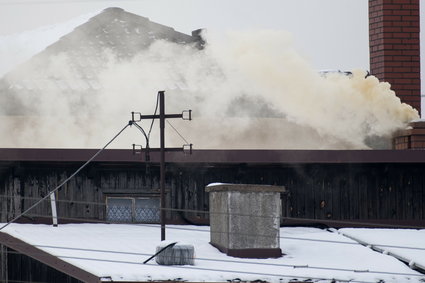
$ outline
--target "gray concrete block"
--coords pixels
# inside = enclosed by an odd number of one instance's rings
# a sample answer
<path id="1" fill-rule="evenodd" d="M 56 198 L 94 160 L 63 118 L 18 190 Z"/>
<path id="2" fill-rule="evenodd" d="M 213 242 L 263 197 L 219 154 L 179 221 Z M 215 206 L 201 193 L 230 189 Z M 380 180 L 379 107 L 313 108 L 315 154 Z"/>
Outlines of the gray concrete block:
<path id="1" fill-rule="evenodd" d="M 280 193 L 285 191 L 284 187 L 259 185 L 233 184 L 216 184 L 211 186 L 207 186 L 206 191 L 210 193 L 210 222 L 211 232 L 210 243 L 228 254 L 240 255 L 244 257 L 270 257 L 266 255 L 276 256 L 281 254 L 279 242 L 279 235 L 281 207 Z"/>

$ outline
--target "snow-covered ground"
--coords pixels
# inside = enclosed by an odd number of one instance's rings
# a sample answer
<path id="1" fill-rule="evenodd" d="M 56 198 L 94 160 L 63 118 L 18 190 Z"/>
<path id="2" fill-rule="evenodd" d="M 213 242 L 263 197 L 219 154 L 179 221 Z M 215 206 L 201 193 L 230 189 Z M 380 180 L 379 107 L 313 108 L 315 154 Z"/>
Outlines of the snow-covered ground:
<path id="1" fill-rule="evenodd" d="M 167 226 L 167 240 L 194 245 L 196 257 L 194 266 L 161 266 L 152 261 L 145 265 L 141 263 L 155 252 L 156 246 L 160 244 L 160 229 L 158 225 L 92 224 L 69 224 L 56 227 L 45 225 L 19 224 L 11 224 L 2 231 L 33 245 L 97 276 L 119 281 L 175 280 L 215 282 L 239 279 L 244 280 L 263 280 L 271 282 L 287 282 L 293 279 L 303 280 L 310 279 L 316 282 L 332 282 L 333 278 L 340 282 L 347 281 L 356 282 L 425 282 L 425 276 L 413 270 L 392 256 L 376 252 L 354 241 L 339 233 L 313 228 L 281 228 L 281 248 L 285 255 L 276 259 L 245 259 L 230 257 L 220 252 L 209 244 L 209 227 L 187 226 Z M 387 240 L 394 238 L 399 246 L 410 246 L 425 249 L 424 238 L 424 230 L 390 230 L 379 230 L 380 236 L 371 240 L 376 243 L 384 243 L 383 239 Z M 343 232 L 359 233 L 355 235 L 373 235 L 374 229 L 350 229 Z M 404 233 L 401 238 L 399 233 Z"/>

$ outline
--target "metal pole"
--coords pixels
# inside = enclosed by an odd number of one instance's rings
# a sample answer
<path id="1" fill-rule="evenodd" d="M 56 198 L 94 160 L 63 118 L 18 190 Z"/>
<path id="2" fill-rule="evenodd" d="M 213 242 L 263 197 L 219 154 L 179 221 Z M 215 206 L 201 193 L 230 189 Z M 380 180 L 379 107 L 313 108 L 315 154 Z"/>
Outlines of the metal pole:
<path id="1" fill-rule="evenodd" d="M 159 98 L 160 122 L 160 213 L 161 235 L 161 241 L 165 240 L 165 201 L 166 201 L 165 194 L 165 110 L 164 91 L 158 91 Z"/>

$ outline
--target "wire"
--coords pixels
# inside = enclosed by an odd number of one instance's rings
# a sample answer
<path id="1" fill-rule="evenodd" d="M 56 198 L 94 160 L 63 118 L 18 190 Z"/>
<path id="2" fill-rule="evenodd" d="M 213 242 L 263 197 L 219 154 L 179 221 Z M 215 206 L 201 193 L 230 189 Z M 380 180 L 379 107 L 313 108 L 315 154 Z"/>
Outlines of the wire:
<path id="1" fill-rule="evenodd" d="M 146 160 L 150 160 L 149 156 L 150 140 L 150 136 L 153 126 L 155 119 L 155 117 L 153 117 L 151 122 L 149 130 L 147 134 L 146 133 L 143 128 L 136 122 L 133 121 L 133 123 L 143 134 L 145 136 L 146 144 L 145 149 L 146 147 Z M 155 116 L 156 115 L 159 103 L 159 91 L 157 94 L 156 104 L 153 116 Z"/>
<path id="2" fill-rule="evenodd" d="M 329 224 L 353 225 L 378 227 L 391 228 L 399 228 L 420 229 L 424 229 L 424 226 L 400 225 L 389 224 L 379 223 L 375 223 L 355 221 L 333 220 L 320 219 L 304 218 L 298 218 L 292 217 L 280 216 L 281 221 L 282 220 L 299 221 L 312 223 Z M 243 216 L 247 217 L 270 218 L 278 218 L 274 216 L 259 215 L 252 214 L 232 213 L 224 212 L 211 212 L 203 210 L 184 209 L 172 208 L 163 208 L 163 210 L 174 212 L 181 212 L 201 214 L 216 215 L 222 215 Z M 63 200 L 57 199 L 56 202 L 71 203 L 98 205 L 105 206 L 105 203 L 95 202 L 90 202 L 70 200 Z M 4 195 L 0 195 L 0 197 L 11 198 L 15 198 L 15 196 Z M 21 197 L 19 199 L 37 199 L 39 198 Z"/>
<path id="3" fill-rule="evenodd" d="M 137 126 L 135 127 L 137 128 L 142 132 L 145 137 L 146 141 L 146 146 L 148 149 L 149 142 L 149 138 L 145 131 L 144 130 L 141 126 L 136 123 L 138 122 L 133 122 L 133 125 Z"/>
<path id="4" fill-rule="evenodd" d="M 284 239 L 304 241 L 312 241 L 326 243 L 334 243 L 348 245 L 360 245 L 356 242 L 345 242 L 329 240 L 325 240 L 302 238 L 284 236 L 280 236 L 279 239 Z M 84 218 L 68 217 L 60 217 L 60 219 L 78 222 L 82 221 L 94 223 L 105 223 L 128 224 L 124 222 L 110 222 L 103 220 L 97 220 Z M 372 244 L 368 243 L 369 245 L 377 247 L 390 248 L 406 249 L 415 250 L 425 250 L 425 248 L 392 245 Z M 254 236 L 266 238 L 273 237 L 269 235 L 265 235 L 249 233 L 231 233 L 235 235 L 248 236 Z M 98 205 L 105 206 L 105 203 L 91 202 L 78 202 L 81 204 L 85 204 Z M 164 210 L 169 211 L 183 211 L 196 212 L 196 210 L 173 209 L 169 209 L 165 208 Z M 168 228 L 170 229 L 174 229 L 195 231 L 208 232 L 203 230 L 197 229 L 175 228 Z M 35 217 L 50 218 L 50 216 L 43 215 L 37 214 L 31 214 L 27 217 Z M 133 225 L 152 225 L 150 224 L 145 224 L 139 223 Z M 63 200 L 60 202 L 71 202 L 71 203 L 76 201 L 69 201 Z M 215 233 L 227 233 L 225 232 L 215 231 Z M 219 214 L 226 214 L 224 213 L 216 213 Z"/>
<path id="5" fill-rule="evenodd" d="M 336 243 L 354 245 L 358 245 L 358 243 L 343 242 L 327 240 L 321 240 L 281 236 L 280 239 L 286 239 L 307 241 L 311 241 L 332 243 Z M 83 218 L 60 217 L 59 219 L 76 221 L 80 222 L 82 221 L 96 223 L 112 223 L 104 220 L 98 220 Z M 102 202 L 92 202 L 82 201 L 68 200 L 64 200 L 56 199 L 57 202 L 69 203 L 86 204 L 93 205 L 106 206 L 106 204 Z M 216 212 L 211 214 L 239 216 L 254 217 L 275 218 L 277 217 L 263 216 L 258 216 L 251 214 L 241 214 L 222 212 Z M 382 247 L 395 248 L 409 249 L 418 250 L 425 250 L 425 248 L 410 247 L 404 246 L 390 245 L 374 244 L 370 244 L 370 245 Z M 208 211 L 204 211 L 185 209 L 179 209 L 165 208 L 162 210 L 171 211 L 185 212 L 196 213 L 209 213 Z M 233 233 L 248 236 L 270 237 L 268 235 Z M 29 217 L 35 217 L 50 218 L 50 216 L 43 215 L 37 214 L 30 214 Z M 175 229 L 197 231 L 206 232 L 206 231 L 198 229 L 172 228 L 169 229 Z M 21 199 L 35 199 L 39 200 L 39 198 L 25 197 L 21 197 Z M 13 196 L 4 195 L 0 195 L 0 197 L 13 198 Z M 294 220 L 304 220 L 306 219 L 300 218 L 288 218 Z M 133 225 L 153 225 L 151 224 L 145 224 L 139 223 Z M 129 224 L 125 223 L 119 222 L 119 224 Z M 286 217 L 281 217 L 284 219 L 289 219 Z M 43 199 L 49 202 L 51 200 Z M 313 218 L 308 220 L 314 220 Z M 346 222 L 351 224 L 352 222 Z M 353 222 L 356 224 L 358 222 Z M 399 226 L 395 226 L 398 228 Z"/>
<path id="6" fill-rule="evenodd" d="M 174 130 L 183 140 L 186 144 L 190 144 L 189 143 L 179 132 L 167 119 L 166 122 L 170 125 L 173 130 L 174 128 Z"/>
<path id="7" fill-rule="evenodd" d="M 269 265 L 286 267 L 297 268 L 304 268 L 317 269 L 330 270 L 350 272 L 363 273 L 371 273 L 384 274 L 406 276 L 424 276 L 419 274 L 402 273 L 392 272 L 376 271 L 370 270 L 358 270 L 343 268 L 338 268 L 315 266 L 307 266 L 291 265 L 281 264 L 261 263 L 257 264 L 264 265 Z M 147 254 L 139 253 L 135 253 L 115 251 L 102 250 L 88 249 L 74 248 L 54 246 L 42 245 L 34 245 L 37 247 L 64 249 L 78 250 L 82 251 L 105 252 L 124 254 L 131 255 L 149 255 Z M 357 243 L 349 243 L 343 242 L 322 240 L 310 239 L 303 239 L 291 237 L 280 237 L 282 238 L 286 238 L 298 240 L 310 240 L 320 242 L 351 244 L 360 245 Z M 230 262 L 239 263 L 246 263 L 242 261 L 228 260 L 222 260 L 207 258 L 198 258 L 196 259 L 207 261 L 214 261 L 225 262 L 232 263 Z M 173 227 L 168 227 L 171 229 L 184 230 L 191 231 L 210 232 L 205 230 L 193 229 L 188 229 Z M 153 225 L 145 224 L 144 226 L 159 228 L 159 225 Z M 122 263 L 133 263 L 131 262 L 125 262 L 119 261 Z M 96 260 L 95 258 L 88 260 Z M 87 258 L 79 258 L 82 259 L 89 259 Z M 253 263 L 247 263 L 248 264 L 255 264 Z M 143 225 L 142 223 L 138 225 Z M 137 262 L 136 264 L 141 264 Z"/>
<path id="8" fill-rule="evenodd" d="M 399 225 L 379 223 L 372 223 L 356 221 L 332 220 L 321 219 L 303 218 L 288 217 L 284 216 L 279 217 L 282 220 L 301 221 L 305 222 L 327 224 L 325 223 L 332 224 L 345 224 L 350 225 L 371 226 L 375 227 L 396 228 L 410 228 L 414 229 L 425 228 L 424 226 Z M 249 217 L 268 218 L 272 218 L 274 219 L 278 217 L 273 216 L 262 215 L 248 214 L 239 213 L 217 212 L 213 212 L 201 210 L 184 209 L 166 208 L 162 208 L 165 210 L 170 211 L 185 212 L 201 214 L 216 215 L 223 215 L 242 216 Z"/>
<path id="9" fill-rule="evenodd" d="M 285 265 L 279 265 L 282 266 L 297 268 L 323 269 L 329 270 L 342 271 L 357 272 L 377 273 L 394 275 L 413 276 L 422 276 L 416 274 L 396 273 L 375 271 L 365 270 L 360 270 L 340 269 L 328 267 L 312 266 L 307 266 Z M 357 243 L 353 243 L 334 241 L 325 240 L 309 239 L 290 237 L 285 237 L 283 236 L 279 238 L 285 239 L 300 240 L 308 241 L 323 242 L 339 244 L 347 244 L 360 245 Z M 169 229 L 173 229 L 186 230 L 195 231 L 210 232 L 197 229 L 185 229 L 174 227 L 169 227 Z M 425 249 L 419 248 L 408 247 L 394 246 L 387 246 L 390 247 L 400 248 L 417 249 L 423 250 Z M 201 258 L 197 258 L 200 260 L 206 260 L 204 261 L 213 260 L 215 259 Z M 192 212 L 201 212 L 205 213 L 205 211 L 189 210 Z M 268 274 L 274 276 L 278 276 L 285 277 L 285 275 L 278 275 Z M 92 204 L 105 205 L 104 203 L 94 203 Z M 232 271 L 220 270 L 218 271 L 223 272 L 230 272 Z M 259 275 L 266 275 L 259 273 L 253 273 Z M 376 245 L 382 247 L 387 245 Z M 229 261 L 223 260 L 223 262 L 233 262 Z M 244 273 L 244 271 L 240 271 L 242 272 L 237 273 Z M 72 202 L 70 201 L 63 201 L 66 202 Z M 296 276 L 289 276 L 292 277 L 298 277 Z M 298 278 L 302 278 L 299 275 Z M 309 276 L 304 278 L 310 278 Z M 222 261 L 220 260 L 214 260 L 217 261 Z M 80 203 L 85 203 L 84 201 Z M 176 208 L 172 210 L 177 210 Z M 96 260 L 95 258 L 91 260 Z M 150 225 L 151 227 L 154 225 Z M 85 258 L 80 258 L 83 259 Z"/>
<path id="10" fill-rule="evenodd" d="M 0 231 L 30 211 L 37 206 L 43 201 L 47 199 L 50 195 L 58 190 L 76 175 L 93 160 L 108 146 L 129 126 L 133 123 L 131 121 L 123 127 L 104 147 L 98 151 L 87 161 L 70 176 L 61 183 L 54 189 L 51 191 L 44 197 L 35 203 L 27 209 L 1 227 L 0 226 Z"/>
<path id="11" fill-rule="evenodd" d="M 303 238 L 292 237 L 284 236 L 280 236 L 281 239 L 285 239 L 307 241 L 311 241 L 331 243 L 338 243 L 348 245 L 358 245 L 358 243 L 345 242 L 326 240 L 322 240 Z M 60 217 L 60 219 L 79 222 L 83 221 L 87 222 L 98 223 L 117 223 L 115 222 L 110 222 L 103 220 L 99 220 L 83 218 Z M 425 250 L 425 248 L 421 248 L 404 246 L 391 245 L 373 244 L 369 245 L 375 246 L 391 248 L 396 248 L 418 250 Z M 57 202 L 72 203 L 86 204 L 103 206 L 107 205 L 105 203 L 93 202 L 82 202 L 63 200 L 57 200 Z M 174 209 L 164 208 L 164 210 L 169 211 L 195 212 L 205 212 L 203 211 L 192 210 L 180 209 Z M 255 236 L 267 238 L 272 236 L 267 235 L 240 233 L 232 233 L 245 236 Z M 43 215 L 37 214 L 31 214 L 27 217 L 33 217 L 50 218 L 50 216 Z M 188 229 L 192 231 L 198 231 L 205 232 L 207 231 L 196 229 Z M 173 229 L 187 230 L 186 228 L 168 228 Z M 137 223 L 136 225 L 153 225 L 149 224 Z M 127 224 L 129 223 L 123 222 L 117 222 L 120 224 Z M 230 215 L 229 213 L 215 213 L 218 214 L 225 214 Z M 242 215 L 251 217 L 256 215 Z M 217 234 L 221 232 L 216 231 Z M 234 215 L 240 215 L 238 214 L 231 214 Z M 35 199 L 34 197 L 29 199 Z M 10 196 L 5 196 L 10 198 Z M 47 200 L 45 201 L 51 202 Z"/>
<path id="12" fill-rule="evenodd" d="M 85 223 L 94 223 L 126 225 L 132 225 L 137 226 L 159 228 L 158 224 L 138 223 L 114 222 L 110 222 L 102 220 L 92 219 L 88 219 L 72 217 L 59 217 L 63 220 L 74 221 L 81 223 L 81 221 L 85 221 Z M 358 246 L 364 246 L 360 243 L 359 243 L 352 239 L 350 239 L 352 242 L 319 239 L 307 238 L 294 237 L 288 236 L 279 236 L 279 239 L 283 239 L 301 241 L 314 242 L 323 243 L 338 244 Z M 369 244 L 367 245 L 389 248 L 407 249 L 425 251 L 425 248 L 417 247 L 392 245 L 374 244 Z M 269 238 L 274 236 L 260 234 L 246 233 L 230 233 L 222 231 L 214 231 L 214 233 L 221 234 L 228 234 L 244 236 L 259 237 Z M 210 233 L 210 230 L 195 229 L 189 228 L 185 228 L 184 229 L 185 225 L 181 225 L 181 227 L 171 226 L 173 227 L 168 226 L 167 229 L 171 230 L 175 230 L 195 232 Z M 29 217 L 33 217 L 50 218 L 50 216 L 41 215 L 35 214 L 30 214 Z"/>
<path id="13" fill-rule="evenodd" d="M 155 119 L 156 118 L 152 118 L 151 124 L 149 129 L 147 137 L 149 142 L 150 135 L 153 127 L 153 126 Z M 155 110 L 153 115 L 155 116 L 157 112 L 159 104 L 159 93 L 157 93 L 157 98 L 156 103 Z"/>
<path id="14" fill-rule="evenodd" d="M 56 198 L 55 202 L 60 203 L 79 204 L 87 205 L 91 205 L 106 206 L 106 203 L 100 202 L 81 201 L 75 200 L 68 200 L 60 199 Z M 30 197 L 20 196 L 20 199 L 23 200 L 40 200 L 40 198 L 36 197 Z M 14 199 L 15 197 L 16 196 L 4 195 L 0 195 L 0 199 L 3 198 L 9 198 Z M 51 201 L 46 199 L 46 201 L 50 202 Z"/>
<path id="15" fill-rule="evenodd" d="M 302 265 L 278 264 L 253 262 L 238 260 L 229 260 L 206 258 L 201 258 L 197 257 L 195 260 L 211 262 L 230 263 L 263 266 L 285 267 L 295 269 L 308 269 L 323 270 L 345 272 L 362 273 L 388 275 L 399 276 L 425 277 L 423 274 L 415 273 L 392 272 L 368 270 L 360 270 L 344 268 L 338 268 L 314 266 Z M 151 256 L 151 254 L 144 253 L 126 252 L 93 249 L 52 246 L 40 245 L 33 245 L 38 248 L 55 249 L 59 249 L 76 251 L 89 252 L 126 255 L 139 256 Z M 258 275 L 265 275 L 277 277 L 290 277 L 308 279 L 315 279 L 330 280 L 330 278 L 321 278 L 304 276 L 264 273 L 218 269 L 191 267 L 186 265 L 179 268 L 207 270 L 208 271 L 231 272 Z M 102 262 L 119 263 L 141 265 L 141 262 L 137 261 L 127 261 L 101 258 L 94 256 L 90 257 L 58 255 L 53 255 L 62 259 L 71 259 L 86 260 Z M 14 254 L 21 254 L 20 252 L 12 251 L 7 251 L 7 253 Z M 338 279 L 344 282 L 359 282 L 359 281 L 353 281 Z M 150 266 L 158 266 L 154 264 L 146 264 Z M 360 281 L 363 282 L 367 281 Z"/>
<path id="16" fill-rule="evenodd" d="M 145 137 L 146 141 L 146 149 L 148 149 L 150 148 L 149 143 L 150 139 L 150 135 L 152 130 L 155 119 L 156 118 L 152 118 L 152 119 L 149 130 L 147 134 L 146 133 L 142 127 L 135 122 L 133 122 L 136 127 L 142 132 Z M 156 115 L 159 103 L 159 93 L 157 93 L 156 105 L 155 108 L 153 116 L 155 116 Z"/>
<path id="17" fill-rule="evenodd" d="M 204 258 L 196 257 L 196 260 L 227 263 L 234 263 L 252 265 L 274 266 L 279 267 L 302 268 L 316 269 L 319 270 L 330 270 L 348 272 L 352 272 L 361 273 L 359 272 L 368 273 L 384 274 L 393 275 L 399 275 L 412 276 L 425 277 L 423 274 L 411 273 L 391 272 L 368 270 L 360 270 L 344 268 L 323 267 L 319 266 L 299 265 L 284 264 L 278 263 L 255 262 L 236 260 L 217 259 L 209 258 Z M 132 252 L 127 252 L 95 249 L 79 248 L 66 247 L 46 245 L 34 245 L 35 247 L 40 248 L 50 249 L 67 250 L 89 252 L 101 253 L 116 254 L 126 255 L 145 256 L 151 256 L 151 254 Z"/>
<path id="18" fill-rule="evenodd" d="M 420 229 L 424 229 L 425 227 L 425 226 L 421 226 L 403 225 L 395 224 L 375 223 L 367 222 L 355 221 L 333 220 L 319 219 L 305 218 L 283 217 L 281 218 L 284 220 L 299 221 L 326 224 L 335 225 L 333 224 L 350 225 L 355 225 L 371 227 L 394 228 L 401 228 Z"/>

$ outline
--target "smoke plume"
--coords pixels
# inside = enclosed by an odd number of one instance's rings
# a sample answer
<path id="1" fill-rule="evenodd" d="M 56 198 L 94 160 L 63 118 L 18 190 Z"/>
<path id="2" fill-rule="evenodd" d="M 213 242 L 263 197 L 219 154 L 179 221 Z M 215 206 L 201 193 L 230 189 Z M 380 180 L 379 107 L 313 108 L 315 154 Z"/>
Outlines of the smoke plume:
<path id="1" fill-rule="evenodd" d="M 0 147 L 101 147 L 129 120 L 131 111 L 137 111 L 143 114 L 154 114 L 157 90 L 166 90 L 166 112 L 177 113 L 192 108 L 194 120 L 190 122 L 173 119 L 169 121 L 195 148 L 208 148 L 231 149 L 237 148 L 280 149 L 360 149 L 388 147 L 393 133 L 397 130 L 405 127 L 408 122 L 419 117 L 417 111 L 408 105 L 402 104 L 388 84 L 379 82 L 374 76 L 366 76 L 365 70 L 353 70 L 350 76 L 340 73 L 319 74 L 295 49 L 290 35 L 284 31 L 259 30 L 221 34 L 202 34 L 207 43 L 201 51 L 195 47 L 158 40 L 129 59 L 122 59 L 112 50 L 105 49 L 101 56 L 104 65 L 96 74 L 92 74 L 94 92 L 87 92 L 78 82 L 75 71 L 71 66 L 71 53 L 63 52 L 52 58 L 43 58 L 43 68 L 38 81 L 43 80 L 44 88 L 39 94 L 2 98 L 2 113 L 14 107 L 32 110 L 21 115 L 1 115 L 1 131 L 8 134 L 1 139 Z M 135 128 L 127 130 L 112 147 L 129 148 L 132 143 L 144 143 L 143 135 Z M 172 128 L 166 125 L 167 146 L 179 146 L 185 142 Z M 151 137 L 151 146 L 158 146 L 157 122 Z M 52 82 L 69 84 L 58 93 L 56 88 L 48 88 Z M 13 76 L 23 76 L 40 72 L 30 68 Z M 147 131 L 151 121 L 145 121 L 140 123 Z"/>

